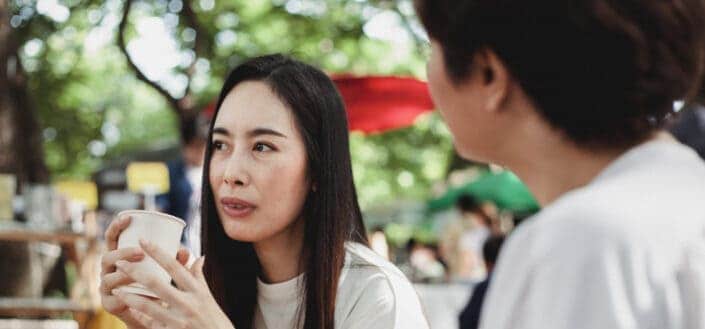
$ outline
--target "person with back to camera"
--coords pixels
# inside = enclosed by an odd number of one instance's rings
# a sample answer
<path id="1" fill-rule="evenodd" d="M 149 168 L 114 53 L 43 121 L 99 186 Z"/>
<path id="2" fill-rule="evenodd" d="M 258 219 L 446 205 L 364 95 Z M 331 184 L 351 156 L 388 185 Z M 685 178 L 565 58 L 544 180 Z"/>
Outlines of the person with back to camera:
<path id="1" fill-rule="evenodd" d="M 433 50 L 428 65 L 429 89 L 451 131 L 459 154 L 470 159 L 507 166 L 525 182 L 544 209 L 524 222 L 510 235 L 499 256 L 480 319 L 481 329 L 614 329 L 705 329 L 705 166 L 694 151 L 677 142 L 663 130 L 663 124 L 672 113 L 674 100 L 687 99 L 696 91 L 705 65 L 705 12 L 703 0 L 572 0 L 415 0 L 416 9 L 430 37 Z"/>
<path id="2" fill-rule="evenodd" d="M 198 258 L 190 269 L 183 266 L 189 255 L 181 250 L 175 260 L 165 256 L 164 252 L 143 241 L 141 249 L 115 249 L 117 238 L 129 223 L 129 218 L 121 218 L 111 224 L 106 234 L 110 251 L 104 256 L 101 292 L 104 307 L 134 328 L 194 328 L 283 329 L 287 328 L 324 329 L 427 329 L 428 325 L 413 287 L 398 269 L 368 248 L 352 176 L 345 109 L 339 95 L 330 79 L 316 68 L 279 55 L 273 55 L 253 59 L 235 68 L 226 79 L 215 112 L 205 156 L 202 201 L 202 244 L 205 258 Z M 132 261 L 140 259 L 149 254 L 171 274 L 177 287 L 161 284 L 149 273 L 141 273 Z M 155 301 L 113 289 L 134 280 L 146 286 L 161 298 Z"/>

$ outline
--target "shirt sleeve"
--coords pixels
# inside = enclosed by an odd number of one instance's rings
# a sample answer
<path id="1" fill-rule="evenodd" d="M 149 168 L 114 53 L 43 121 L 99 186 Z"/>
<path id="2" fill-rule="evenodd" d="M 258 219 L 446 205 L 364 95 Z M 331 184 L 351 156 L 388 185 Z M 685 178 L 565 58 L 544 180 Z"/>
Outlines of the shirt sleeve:
<path id="1" fill-rule="evenodd" d="M 342 329 L 428 329 L 429 327 L 417 295 L 413 287 L 402 274 L 382 274 L 372 277 L 341 326 Z"/>
<path id="2" fill-rule="evenodd" d="M 679 279 L 681 291 L 685 299 L 683 303 L 685 310 L 684 328 L 692 329 L 701 328 L 705 328 L 705 231 L 703 239 L 692 244 L 686 249 L 686 255 Z"/>
<path id="3" fill-rule="evenodd" d="M 500 264 L 503 268 L 490 285 L 488 298 L 480 320 L 482 329 L 506 329 L 515 328 L 538 329 L 583 329 L 598 328 L 631 329 L 642 328 L 635 313 L 642 306 L 657 303 L 659 298 L 647 276 L 647 259 L 620 237 L 611 236 L 607 233 L 572 228 L 572 232 L 566 231 L 565 235 L 574 235 L 560 239 L 539 258 L 528 261 L 520 259 L 527 256 L 522 244 L 516 244 L 506 253 L 507 259 Z M 517 271 L 512 271 L 512 265 L 518 265 Z"/>
<path id="4" fill-rule="evenodd" d="M 367 285 L 341 326 L 342 329 L 395 329 L 396 306 L 394 294 L 390 285 L 384 276 L 380 275 L 372 278 L 369 284 Z"/>

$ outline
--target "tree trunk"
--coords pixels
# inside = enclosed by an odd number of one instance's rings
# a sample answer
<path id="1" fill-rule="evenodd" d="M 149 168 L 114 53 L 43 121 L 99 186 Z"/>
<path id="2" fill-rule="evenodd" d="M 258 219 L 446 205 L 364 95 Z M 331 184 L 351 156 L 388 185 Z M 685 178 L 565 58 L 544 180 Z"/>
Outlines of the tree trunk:
<path id="1" fill-rule="evenodd" d="M 49 179 L 49 173 L 44 161 L 44 156 L 41 131 L 31 99 L 28 91 L 27 78 L 18 56 L 18 51 L 20 43 L 9 22 L 12 15 L 9 11 L 7 0 L 0 0 L 0 45 L 6 45 L 0 52 L 0 172 L 16 175 L 20 186 L 24 183 L 46 183 Z"/>
<path id="2" fill-rule="evenodd" d="M 50 175 L 44 162 L 41 132 L 29 94 L 26 77 L 18 56 L 20 41 L 17 31 L 10 26 L 11 15 L 8 0 L 0 0 L 0 61 L 0 173 L 16 175 L 18 182 L 18 190 L 24 183 L 47 183 Z M 35 255 L 30 248 L 30 244 L 19 242 L 0 242 L 0 250 L 3 255 L 0 259 L 0 296 L 14 296 L 37 297 L 41 292 L 41 282 L 34 282 L 37 278 L 41 278 Z"/>

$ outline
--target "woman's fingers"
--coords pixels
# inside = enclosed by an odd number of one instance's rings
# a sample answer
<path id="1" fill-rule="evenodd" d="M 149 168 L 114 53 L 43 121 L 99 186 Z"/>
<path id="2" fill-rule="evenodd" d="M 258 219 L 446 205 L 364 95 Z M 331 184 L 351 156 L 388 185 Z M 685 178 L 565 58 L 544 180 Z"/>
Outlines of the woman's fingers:
<path id="1" fill-rule="evenodd" d="M 188 291 L 193 291 L 196 286 L 196 282 L 190 272 L 181 264 L 175 259 L 160 248 L 151 242 L 141 239 L 140 244 L 145 253 L 152 257 L 160 266 L 166 270 L 180 289 Z"/>
<path id="2" fill-rule="evenodd" d="M 114 293 L 121 301 L 127 305 L 129 315 L 137 321 L 143 326 L 147 328 L 164 328 L 179 327 L 174 325 L 179 320 L 164 307 L 160 305 L 158 301 L 154 301 L 136 294 L 128 293 L 118 291 Z"/>
<path id="3" fill-rule="evenodd" d="M 135 322 L 139 324 L 140 327 L 148 329 L 167 329 L 166 325 L 159 323 L 155 321 L 150 317 L 143 313 L 134 309 L 128 309 L 128 312 L 126 312 Z"/>
<path id="4" fill-rule="evenodd" d="M 117 271 L 103 276 L 101 279 L 100 290 L 101 294 L 106 295 L 110 295 L 113 289 L 133 283 L 134 281 L 133 279 L 124 273 L 119 271 Z"/>
<path id="5" fill-rule="evenodd" d="M 107 229 L 105 233 L 105 240 L 107 244 L 108 250 L 113 250 L 117 249 L 118 238 L 121 232 L 129 226 L 131 219 L 129 216 L 124 216 L 113 220 Z"/>
<path id="6" fill-rule="evenodd" d="M 133 263 L 122 261 L 118 261 L 116 264 L 118 271 L 124 273 L 133 279 L 144 286 L 158 296 L 158 297 L 171 305 L 184 305 L 186 302 L 183 293 L 173 286 L 168 282 L 163 281 L 157 274 L 150 271 Z M 177 260 L 171 259 L 175 262 Z"/>
<path id="7" fill-rule="evenodd" d="M 104 275 L 115 271 L 115 262 L 122 260 L 130 261 L 134 262 L 144 260 L 144 253 L 141 248 L 135 247 L 125 248 L 114 250 L 103 255 L 101 262 L 102 274 Z"/>
<path id="8" fill-rule="evenodd" d="M 101 298 L 101 302 L 104 309 L 109 312 L 117 316 L 121 316 L 128 308 L 123 302 L 116 297 L 110 294 L 102 294 Z"/>
<path id="9" fill-rule="evenodd" d="M 200 281 L 206 283 L 203 271 L 204 263 L 205 265 L 205 257 L 201 256 L 193 263 L 189 271 L 196 279 Z"/>
<path id="10" fill-rule="evenodd" d="M 177 253 L 177 260 L 181 265 L 185 266 L 187 265 L 190 258 L 190 254 L 189 250 L 183 247 L 179 249 L 179 251 Z"/>
<path id="11" fill-rule="evenodd" d="M 127 306 L 121 301 L 113 295 L 112 291 L 117 288 L 134 282 L 134 280 L 122 272 L 117 271 L 117 272 L 110 273 L 102 276 L 99 289 L 101 296 L 102 305 L 107 311 L 116 315 L 121 316 L 127 310 Z"/>

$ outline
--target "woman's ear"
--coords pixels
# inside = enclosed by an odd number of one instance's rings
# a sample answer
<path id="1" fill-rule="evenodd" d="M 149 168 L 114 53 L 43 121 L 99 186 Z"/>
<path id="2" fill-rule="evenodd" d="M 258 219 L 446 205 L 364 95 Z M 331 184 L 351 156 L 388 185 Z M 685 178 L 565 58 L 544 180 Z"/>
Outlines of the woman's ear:
<path id="1" fill-rule="evenodd" d="M 511 76 L 508 69 L 504 63 L 493 50 L 485 48 L 479 51 L 476 57 L 476 67 L 481 70 L 483 88 L 485 95 L 485 108 L 487 111 L 494 112 L 501 110 L 502 106 L 505 102 L 509 94 L 509 89 L 511 81 Z"/>

